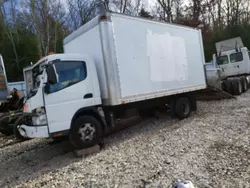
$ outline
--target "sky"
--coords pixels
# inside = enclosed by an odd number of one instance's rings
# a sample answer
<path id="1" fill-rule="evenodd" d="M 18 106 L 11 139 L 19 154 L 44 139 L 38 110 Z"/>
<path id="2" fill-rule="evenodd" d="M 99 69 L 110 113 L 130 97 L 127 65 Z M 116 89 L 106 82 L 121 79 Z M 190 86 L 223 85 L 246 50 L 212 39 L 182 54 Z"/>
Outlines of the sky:
<path id="1" fill-rule="evenodd" d="M 149 10 L 150 8 L 151 7 L 156 3 L 156 0 L 142 0 L 142 2 Z"/>

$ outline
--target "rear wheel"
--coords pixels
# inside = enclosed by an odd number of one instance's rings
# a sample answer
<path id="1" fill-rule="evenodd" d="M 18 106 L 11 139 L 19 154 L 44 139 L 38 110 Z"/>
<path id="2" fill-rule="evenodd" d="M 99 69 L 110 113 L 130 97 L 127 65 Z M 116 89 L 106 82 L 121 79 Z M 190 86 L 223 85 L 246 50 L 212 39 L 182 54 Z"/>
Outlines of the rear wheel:
<path id="1" fill-rule="evenodd" d="M 241 95 L 242 91 L 242 85 L 240 79 L 234 79 L 236 80 L 232 80 L 232 84 L 233 94 L 236 95 Z"/>
<path id="2" fill-rule="evenodd" d="M 70 143 L 77 149 L 83 149 L 88 148 L 100 143 L 102 141 L 103 133 L 101 124 L 95 117 L 88 115 L 84 115 L 86 116 L 81 116 L 76 119 L 71 128 L 69 136 Z"/>
<path id="3" fill-rule="evenodd" d="M 226 88 L 227 88 L 226 85 L 225 81 L 222 81 L 221 86 L 221 90 L 223 91 L 227 91 Z"/>
<path id="4" fill-rule="evenodd" d="M 189 117 L 191 113 L 191 111 L 192 109 L 190 100 L 186 97 L 180 97 L 182 98 L 178 98 L 176 101 L 175 106 L 175 112 L 176 116 L 180 119 L 184 119 Z"/>
<path id="5" fill-rule="evenodd" d="M 241 78 L 242 92 L 244 92 L 248 90 L 248 88 L 247 79 L 244 77 Z"/>
<path id="6" fill-rule="evenodd" d="M 233 94 L 232 84 L 231 80 L 226 80 L 224 81 L 225 85 L 225 91 L 230 94 Z"/>

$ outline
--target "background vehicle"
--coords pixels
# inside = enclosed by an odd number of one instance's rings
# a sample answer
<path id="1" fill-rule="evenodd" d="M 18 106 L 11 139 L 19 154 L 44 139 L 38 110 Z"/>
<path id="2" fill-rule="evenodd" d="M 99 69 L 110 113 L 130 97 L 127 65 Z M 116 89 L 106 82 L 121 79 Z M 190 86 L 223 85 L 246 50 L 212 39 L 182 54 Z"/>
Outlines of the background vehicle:
<path id="1" fill-rule="evenodd" d="M 0 133 L 4 134 L 5 135 L 10 135 L 14 133 L 12 132 L 16 132 L 18 137 L 22 139 L 24 139 L 23 138 L 16 129 L 15 123 L 22 115 L 23 104 L 24 98 L 24 94 L 15 88 L 9 89 L 5 69 L 3 59 L 1 55 L 0 56 L 0 106 Z"/>
<path id="2" fill-rule="evenodd" d="M 213 60 L 214 66 L 215 66 L 219 68 L 218 70 L 220 75 L 221 81 L 221 86 L 222 90 L 234 95 L 239 95 L 243 92 L 247 91 L 249 87 L 250 81 L 250 54 L 249 50 L 245 47 L 244 46 L 242 41 L 240 37 L 237 38 L 234 38 L 216 43 L 216 48 L 217 52 L 218 53 L 213 55 Z"/>

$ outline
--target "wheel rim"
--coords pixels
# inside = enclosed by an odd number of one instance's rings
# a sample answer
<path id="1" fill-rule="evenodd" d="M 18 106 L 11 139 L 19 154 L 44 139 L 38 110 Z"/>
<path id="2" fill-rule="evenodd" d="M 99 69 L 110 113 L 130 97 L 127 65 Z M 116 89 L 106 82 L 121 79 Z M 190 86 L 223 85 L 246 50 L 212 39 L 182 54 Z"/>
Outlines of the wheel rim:
<path id="1" fill-rule="evenodd" d="M 86 142 L 87 141 L 91 141 L 95 138 L 96 132 L 95 126 L 90 123 L 86 123 L 82 125 L 79 130 L 79 135 L 82 141 Z"/>
<path id="2" fill-rule="evenodd" d="M 245 79 L 244 84 L 244 89 L 247 90 L 247 81 Z"/>
<path id="3" fill-rule="evenodd" d="M 187 115 L 189 112 L 190 108 L 188 103 L 186 102 L 185 101 L 182 105 L 182 111 L 184 115 Z"/>

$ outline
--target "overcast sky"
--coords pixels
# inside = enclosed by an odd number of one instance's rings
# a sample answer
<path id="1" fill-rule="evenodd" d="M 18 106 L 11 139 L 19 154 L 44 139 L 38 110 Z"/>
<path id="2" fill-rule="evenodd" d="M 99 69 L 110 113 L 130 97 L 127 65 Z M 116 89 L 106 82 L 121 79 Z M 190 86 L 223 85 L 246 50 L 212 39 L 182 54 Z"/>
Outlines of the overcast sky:
<path id="1" fill-rule="evenodd" d="M 146 4 L 144 5 L 148 7 L 146 8 L 149 8 L 153 6 L 156 2 L 156 0 L 142 0 L 143 4 Z"/>

